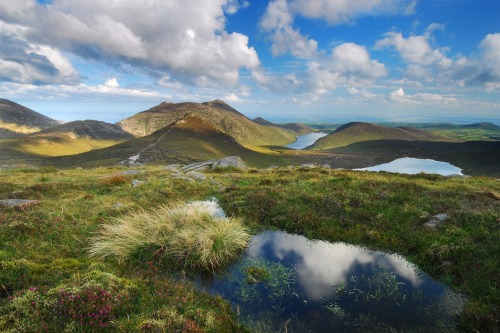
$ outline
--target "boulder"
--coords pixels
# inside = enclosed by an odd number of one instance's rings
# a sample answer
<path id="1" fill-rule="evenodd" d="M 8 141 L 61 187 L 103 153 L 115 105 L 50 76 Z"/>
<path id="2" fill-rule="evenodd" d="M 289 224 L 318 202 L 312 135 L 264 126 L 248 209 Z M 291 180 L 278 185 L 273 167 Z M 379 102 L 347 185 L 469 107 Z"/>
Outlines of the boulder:
<path id="1" fill-rule="evenodd" d="M 219 168 L 223 168 L 232 167 L 243 170 L 247 170 L 248 168 L 247 164 L 238 156 L 229 156 L 217 161 L 212 165 L 212 169 Z"/>
<path id="2" fill-rule="evenodd" d="M 189 182 L 193 182 L 194 184 L 195 180 L 193 178 L 177 175 L 173 175 L 172 178 L 174 179 L 178 179 L 185 180 Z"/>
<path id="3" fill-rule="evenodd" d="M 28 207 L 40 204 L 40 201 L 36 200 L 20 199 L 6 199 L 4 200 L 0 200 L 0 206 L 5 206 L 19 208 L 24 207 Z"/>
<path id="4" fill-rule="evenodd" d="M 447 219 L 448 215 L 446 213 L 443 213 L 439 214 L 432 216 L 430 220 L 425 223 L 424 224 L 423 226 L 431 230 L 435 230 Z"/>
<path id="5" fill-rule="evenodd" d="M 190 171 L 186 173 L 186 176 L 195 180 L 196 181 L 204 181 L 206 180 L 206 176 L 202 173 L 195 171 Z"/>
<path id="6" fill-rule="evenodd" d="M 213 165 L 218 160 L 208 160 L 210 161 L 199 162 L 191 164 L 185 166 L 180 168 L 180 170 L 185 172 L 190 171 L 197 171 L 195 170 L 205 169 Z"/>
<path id="7" fill-rule="evenodd" d="M 173 164 L 166 166 L 164 169 L 167 171 L 178 171 L 178 169 L 182 166 L 179 164 Z"/>
<path id="8" fill-rule="evenodd" d="M 145 181 L 136 180 L 132 180 L 132 186 L 135 187 L 141 186 L 141 185 L 145 183 Z"/>

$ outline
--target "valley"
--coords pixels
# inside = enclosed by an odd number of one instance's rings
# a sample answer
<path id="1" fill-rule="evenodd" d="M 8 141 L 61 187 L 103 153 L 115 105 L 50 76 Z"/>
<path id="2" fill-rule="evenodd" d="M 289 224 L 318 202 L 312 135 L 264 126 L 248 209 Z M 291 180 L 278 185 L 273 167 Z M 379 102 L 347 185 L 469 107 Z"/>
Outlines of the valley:
<path id="1" fill-rule="evenodd" d="M 62 124 L 4 99 L 0 113 L 0 175 L 0 331 L 149 332 L 304 332 L 308 326 L 319 331 L 329 328 L 353 332 L 423 331 L 442 332 L 498 332 L 498 301 L 500 189 L 500 130 L 493 124 L 452 125 L 448 124 L 297 123 L 275 124 L 262 118 L 250 119 L 221 100 L 202 103 L 163 103 L 113 124 L 93 120 L 75 121 Z M 403 156 L 447 162 L 463 172 L 449 176 L 422 173 L 410 174 L 351 170 L 390 162 Z M 286 148 L 300 136 L 323 131 L 327 134 L 303 149 Z M 276 252 L 272 258 L 261 256 L 272 246 Z M 275 241 L 256 247 L 259 237 Z M 298 269 L 292 274 L 292 266 L 306 268 L 312 278 Z M 404 322 L 388 314 L 397 313 L 405 316 Z M 355 254 L 337 255 L 349 247 Z M 322 293 L 311 283 L 319 279 Z M 331 254 L 328 264 L 318 261 Z M 19 119 L 11 117 L 18 109 Z M 313 318 L 325 318 L 315 324 Z"/>

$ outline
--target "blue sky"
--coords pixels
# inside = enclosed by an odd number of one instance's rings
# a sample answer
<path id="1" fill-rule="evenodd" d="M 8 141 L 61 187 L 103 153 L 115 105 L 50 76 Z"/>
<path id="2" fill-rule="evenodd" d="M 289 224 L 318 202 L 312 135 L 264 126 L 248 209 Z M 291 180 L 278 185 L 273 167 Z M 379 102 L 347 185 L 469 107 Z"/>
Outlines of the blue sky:
<path id="1" fill-rule="evenodd" d="M 274 0 L 270 1 L 234 0 L 138 0 L 134 1 L 70 0 L 0 0 L 0 97 L 15 101 L 54 118 L 62 120 L 93 119 L 115 122 L 165 101 L 181 102 L 185 101 L 202 102 L 220 98 L 251 118 L 260 116 L 272 121 L 333 121 L 470 122 L 483 121 L 500 122 L 500 0 Z"/>

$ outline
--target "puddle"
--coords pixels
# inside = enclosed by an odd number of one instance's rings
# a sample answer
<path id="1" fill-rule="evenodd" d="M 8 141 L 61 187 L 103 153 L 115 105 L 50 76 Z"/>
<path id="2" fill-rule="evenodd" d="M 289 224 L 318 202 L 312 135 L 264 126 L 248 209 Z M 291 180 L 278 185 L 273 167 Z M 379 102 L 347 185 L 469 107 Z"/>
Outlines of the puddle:
<path id="1" fill-rule="evenodd" d="M 382 171 L 407 174 L 416 174 L 420 173 L 437 174 L 445 176 L 454 175 L 463 175 L 461 169 L 446 162 L 442 162 L 429 159 L 422 159 L 405 157 L 397 159 L 391 162 L 374 166 L 354 170 L 367 171 Z"/>
<path id="2" fill-rule="evenodd" d="M 320 132 L 316 133 L 312 133 L 304 135 L 298 136 L 295 142 L 291 143 L 285 147 L 295 149 L 299 150 L 307 147 L 313 144 L 319 139 L 329 134 L 327 133 Z"/>
<path id="3" fill-rule="evenodd" d="M 233 304 L 245 324 L 258 331 L 317 332 L 386 332 L 391 330 L 418 331 L 455 331 L 454 315 L 461 311 L 464 299 L 443 285 L 434 281 L 400 256 L 370 250 L 341 243 L 334 244 L 322 241 L 309 241 L 305 237 L 282 232 L 268 231 L 253 237 L 248 249 L 241 260 L 214 276 L 206 277 L 201 284 L 210 293 L 219 294 Z"/>

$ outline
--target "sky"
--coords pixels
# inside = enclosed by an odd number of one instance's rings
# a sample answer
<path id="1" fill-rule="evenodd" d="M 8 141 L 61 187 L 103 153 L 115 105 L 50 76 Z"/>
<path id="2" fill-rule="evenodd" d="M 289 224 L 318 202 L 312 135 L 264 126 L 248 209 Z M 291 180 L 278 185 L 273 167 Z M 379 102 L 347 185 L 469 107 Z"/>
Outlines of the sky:
<path id="1" fill-rule="evenodd" d="M 386 122 L 450 122 L 465 123 L 488 121 L 500 124 L 500 1 L 496 0 L 136 0 L 0 0 L 0 97 L 14 101 L 53 118 L 65 121 L 91 119 L 115 122 L 163 102 L 200 102 L 221 99 L 250 118 L 259 117 L 278 122 L 361 121 Z"/>

